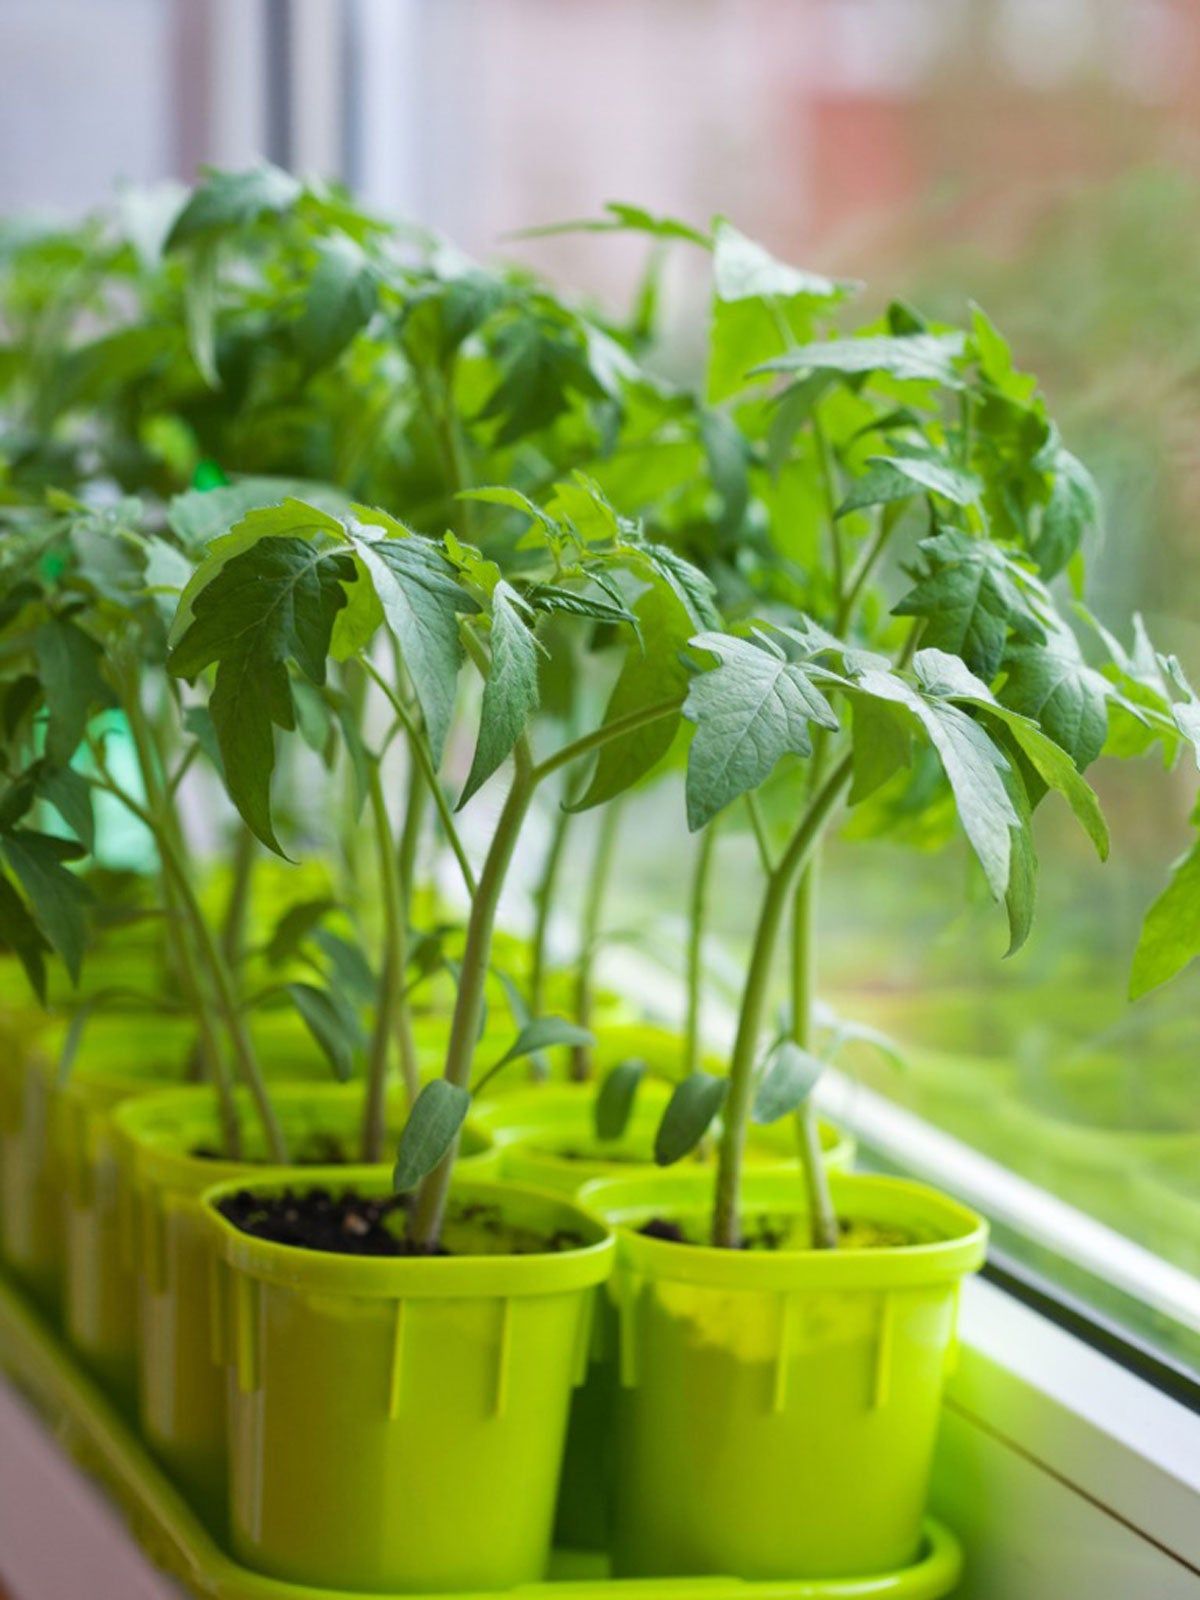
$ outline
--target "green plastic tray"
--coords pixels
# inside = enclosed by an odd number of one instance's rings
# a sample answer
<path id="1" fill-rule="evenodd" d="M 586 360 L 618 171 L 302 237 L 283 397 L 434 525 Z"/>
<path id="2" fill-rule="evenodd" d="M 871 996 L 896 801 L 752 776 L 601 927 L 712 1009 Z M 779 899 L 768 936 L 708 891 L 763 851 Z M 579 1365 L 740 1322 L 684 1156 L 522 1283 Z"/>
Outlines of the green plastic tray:
<path id="1" fill-rule="evenodd" d="M 449 1596 L 375 1595 L 311 1588 L 265 1577 L 237 1564 L 225 1554 L 151 1458 L 134 1433 L 76 1365 L 59 1337 L 8 1283 L 0 1277 L 0 1366 L 51 1422 L 62 1445 L 87 1472 L 100 1481 L 125 1514 L 134 1537 L 150 1559 L 203 1600 L 498 1600 L 494 1591 Z M 619 1580 L 607 1577 L 601 1558 L 567 1551 L 556 1554 L 552 1576 L 545 1582 L 507 1591 L 510 1600 L 937 1600 L 952 1593 L 961 1573 L 961 1552 L 953 1535 L 930 1519 L 922 1558 L 905 1572 L 854 1579 L 750 1582 L 721 1577 Z"/>

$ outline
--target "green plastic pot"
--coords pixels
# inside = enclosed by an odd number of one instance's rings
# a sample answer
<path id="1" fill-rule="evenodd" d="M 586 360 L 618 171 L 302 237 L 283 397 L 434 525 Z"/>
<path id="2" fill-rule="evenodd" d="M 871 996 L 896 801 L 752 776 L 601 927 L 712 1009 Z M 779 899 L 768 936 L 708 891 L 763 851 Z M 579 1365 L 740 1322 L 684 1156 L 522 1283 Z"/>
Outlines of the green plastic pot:
<path id="1" fill-rule="evenodd" d="M 6 1372 L 36 1404 L 58 1437 L 66 1439 L 119 1508 L 132 1536 L 156 1568 L 175 1580 L 183 1591 L 217 1600 L 356 1600 L 351 1591 L 280 1583 L 239 1563 L 192 1512 L 136 1434 L 111 1408 L 46 1322 L 0 1276 L 0 1355 Z M 556 1551 L 545 1583 L 520 1588 L 520 1600 L 680 1600 L 936 1600 L 957 1591 L 962 1565 L 959 1543 L 946 1528 L 931 1520 L 927 1523 L 921 1558 L 910 1568 L 881 1580 L 878 1576 L 828 1582 L 801 1578 L 755 1587 L 727 1575 L 635 1585 L 610 1579 L 606 1556 Z M 444 1600 L 480 1600 L 478 1592 L 447 1594 Z"/>
<path id="2" fill-rule="evenodd" d="M 196 1027 L 186 1019 L 104 1015 L 89 1022 L 66 1085 L 54 1091 L 51 1181 L 61 1186 L 64 1224 L 63 1317 L 67 1335 L 83 1360 L 119 1404 L 131 1409 L 136 1389 L 136 1293 L 129 1252 L 123 1245 L 112 1113 L 129 1098 L 175 1083 L 183 1076 Z M 329 1066 L 294 1013 L 259 1013 L 250 1023 L 263 1071 L 272 1082 L 328 1082 Z"/>
<path id="3" fill-rule="evenodd" d="M 203 1200 L 225 1264 L 230 1451 L 230 1538 L 234 1555 L 260 1571 L 299 1583 L 382 1592 L 503 1589 L 541 1579 L 546 1566 L 569 1397 L 585 1366 L 595 1290 L 612 1269 L 613 1241 L 605 1226 L 563 1198 L 513 1186 L 456 1179 L 445 1238 L 465 1252 L 441 1258 L 362 1258 L 295 1249 L 254 1239 L 228 1223 L 218 1208 L 236 1185 L 209 1190 Z M 524 1254 L 464 1253 L 496 1245 L 466 1214 L 480 1207 L 505 1225 L 543 1238 L 567 1230 L 581 1240 L 578 1248 Z M 389 1182 L 376 1168 L 310 1173 L 312 1183 L 385 1193 Z M 277 1191 L 285 1185 L 274 1179 L 254 1191 Z"/>
<path id="4" fill-rule="evenodd" d="M 224 1377 L 214 1358 L 214 1307 L 212 1284 L 216 1261 L 200 1204 L 201 1193 L 218 1182 L 251 1182 L 262 1177 L 266 1158 L 262 1134 L 244 1091 L 238 1097 L 245 1160 L 231 1161 L 196 1154 L 219 1147 L 221 1132 L 211 1089 L 193 1085 L 135 1098 L 118 1108 L 113 1117 L 120 1181 L 120 1212 L 129 1222 L 137 1293 L 137 1414 L 143 1437 L 211 1527 L 219 1528 L 224 1521 L 227 1489 Z M 294 1181 L 305 1181 L 313 1164 L 329 1165 L 331 1144 L 353 1152 L 360 1130 L 364 1100 L 361 1084 L 277 1086 L 272 1101 L 297 1165 L 271 1172 L 290 1172 Z M 463 1131 L 461 1167 L 476 1177 L 496 1176 L 500 1160 L 489 1135 L 468 1122 Z M 403 1097 L 395 1093 L 389 1120 L 397 1131 L 404 1118 Z"/>
<path id="5" fill-rule="evenodd" d="M 972 1212 L 927 1187 L 896 1179 L 833 1174 L 832 1185 L 839 1216 L 905 1232 L 915 1243 L 876 1249 L 720 1249 L 644 1236 L 638 1229 L 651 1218 L 668 1218 L 697 1240 L 706 1239 L 713 1199 L 711 1175 L 677 1169 L 666 1178 L 605 1180 L 588 1186 L 582 1202 L 618 1228 L 618 1264 L 609 1290 L 618 1311 L 620 1380 L 613 1555 L 618 1574 L 646 1576 L 730 1572 L 747 1579 L 782 1579 L 797 1572 L 816 1577 L 892 1572 L 910 1565 L 918 1551 L 945 1371 L 952 1351 L 960 1280 L 983 1262 L 987 1227 Z M 804 1219 L 795 1181 L 779 1172 L 750 1172 L 744 1184 L 745 1217 L 790 1225 Z"/>
<path id="6" fill-rule="evenodd" d="M 5 1109 L 0 1130 L 0 1258 L 13 1278 L 47 1316 L 56 1321 L 61 1312 L 63 1245 L 62 1192 L 52 1158 L 54 1097 L 51 1072 L 36 1046 L 13 1040 L 5 1061 Z"/>
<path id="7" fill-rule="evenodd" d="M 666 1082 L 654 1077 L 641 1084 L 627 1131 L 619 1141 L 604 1142 L 595 1137 L 593 1122 L 596 1083 L 551 1083 L 507 1092 L 477 1103 L 476 1116 L 493 1134 L 501 1150 L 502 1171 L 506 1179 L 574 1195 L 586 1184 L 601 1178 L 656 1173 L 653 1154 L 655 1132 L 672 1089 Z M 556 1520 L 556 1539 L 569 1548 L 598 1549 L 606 1547 L 610 1531 L 613 1468 L 612 1417 L 616 1380 L 611 1339 L 604 1335 L 605 1317 L 586 1381 L 573 1398 Z M 683 1046 L 679 1034 L 657 1025 L 642 1023 L 601 1029 L 597 1039 L 596 1064 L 599 1076 L 622 1060 L 637 1058 L 664 1072 L 677 1071 Z M 747 1146 L 751 1163 L 797 1169 L 796 1137 L 790 1119 L 775 1126 L 753 1129 Z M 828 1123 L 820 1124 L 827 1165 L 847 1171 L 853 1163 L 855 1142 Z M 719 1060 L 705 1063 L 719 1072 Z"/>
<path id="8" fill-rule="evenodd" d="M 654 1168 L 654 1136 L 671 1092 L 669 1085 L 655 1081 L 642 1084 L 626 1133 L 617 1141 L 601 1141 L 592 1126 L 596 1085 L 552 1083 L 532 1087 L 478 1104 L 477 1119 L 492 1133 L 501 1149 L 502 1171 L 507 1179 L 574 1195 L 589 1182 L 605 1177 L 628 1176 L 639 1169 Z M 790 1123 L 754 1129 L 748 1144 L 748 1160 L 754 1164 L 796 1167 L 798 1146 Z M 845 1171 L 853 1164 L 854 1141 L 827 1122 L 821 1124 L 821 1138 L 828 1166 Z M 708 1164 L 713 1153 L 706 1149 L 696 1163 Z"/>

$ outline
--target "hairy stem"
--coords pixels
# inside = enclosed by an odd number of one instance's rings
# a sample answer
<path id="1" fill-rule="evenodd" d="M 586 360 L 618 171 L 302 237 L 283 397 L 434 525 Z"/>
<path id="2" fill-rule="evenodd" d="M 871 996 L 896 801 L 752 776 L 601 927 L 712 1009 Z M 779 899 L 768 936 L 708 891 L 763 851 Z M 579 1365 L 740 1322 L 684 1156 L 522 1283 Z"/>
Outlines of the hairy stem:
<path id="1" fill-rule="evenodd" d="M 581 942 L 576 973 L 574 1019 L 579 1026 L 590 1030 L 593 1015 L 595 959 L 601 926 L 605 895 L 609 883 L 620 814 L 620 802 L 614 799 L 602 810 L 591 868 L 585 895 L 581 928 Z M 572 1047 L 570 1062 L 571 1081 L 584 1082 L 591 1078 L 593 1070 L 593 1048 L 587 1044 Z"/>
<path id="2" fill-rule="evenodd" d="M 701 1058 L 703 950 L 707 920 L 710 873 L 717 823 L 715 818 L 701 832 L 695 853 L 690 895 L 686 969 L 686 1006 L 683 1071 L 685 1076 L 698 1070 Z"/>
<path id="3" fill-rule="evenodd" d="M 383 1160 L 386 1137 L 387 1098 L 390 1052 L 396 1021 L 396 1009 L 401 999 L 406 963 L 406 930 L 400 902 L 401 891 L 397 855 L 378 762 L 371 762 L 368 789 L 377 854 L 384 919 L 384 941 L 374 1022 L 368 1055 L 362 1137 L 362 1159 L 370 1164 Z M 410 1103 L 415 1099 L 416 1083 L 405 1083 Z"/>
<path id="4" fill-rule="evenodd" d="M 269 1098 L 239 1004 L 230 973 L 192 885 L 188 864 L 178 849 L 171 829 L 114 783 L 103 766 L 99 785 L 114 796 L 152 832 L 164 867 L 173 884 L 179 913 L 193 936 L 199 958 L 212 986 L 212 1001 L 232 1045 L 239 1075 L 248 1089 L 263 1129 L 270 1159 L 274 1164 L 287 1164 L 287 1146 Z"/>
<path id="5" fill-rule="evenodd" d="M 534 781 L 539 782 L 564 766 L 639 728 L 678 711 L 682 703 L 681 697 L 673 697 L 646 707 L 639 708 L 573 741 L 546 759 L 533 769 Z"/>
<path id="6" fill-rule="evenodd" d="M 529 988 L 529 1006 L 533 1015 L 540 1016 L 543 1012 L 548 958 L 548 936 L 550 917 L 565 845 L 573 814 L 560 803 L 555 810 L 550 839 L 534 894 L 535 919 L 532 937 Z"/>
<path id="7" fill-rule="evenodd" d="M 174 803 L 174 791 L 163 782 L 161 761 L 141 702 L 136 670 L 128 674 L 119 674 L 124 691 L 120 699 L 130 731 L 147 804 L 145 820 L 158 846 L 161 886 L 167 911 L 167 934 L 173 964 L 196 1021 L 199 1036 L 192 1056 L 202 1076 L 213 1084 L 225 1150 L 235 1159 L 241 1152 L 240 1124 L 220 1040 L 214 1027 L 210 1000 L 199 970 L 194 931 L 183 912 L 173 874 L 168 869 L 164 848 L 158 837 L 160 830 L 169 833 L 176 858 L 190 871 L 183 831 Z"/>
<path id="8" fill-rule="evenodd" d="M 468 894 L 473 896 L 476 890 L 475 877 L 438 778 L 427 743 L 410 710 L 374 665 L 364 659 L 366 670 L 383 691 L 404 728 L 408 738 L 408 747 L 416 762 L 433 798 L 444 833 L 459 866 Z"/>
<path id="9" fill-rule="evenodd" d="M 469 1088 L 472 1063 L 483 1020 L 485 992 L 496 915 L 504 882 L 537 783 L 526 751 L 519 745 L 513 780 L 482 867 L 467 926 L 466 940 L 443 1075 L 447 1081 L 461 1088 Z M 422 1183 L 410 1216 L 409 1240 L 415 1247 L 432 1252 L 440 1238 L 457 1149 L 457 1140 L 439 1164 Z"/>
<path id="10" fill-rule="evenodd" d="M 827 818 L 844 795 L 852 774 L 851 756 L 846 755 L 816 792 L 776 867 L 768 878 L 759 913 L 740 1010 L 729 1075 L 729 1091 L 719 1152 L 712 1239 L 717 1247 L 737 1248 L 741 1239 L 740 1198 L 744 1150 L 754 1093 L 756 1056 L 767 1008 L 771 972 L 792 885 L 814 851 Z"/>
<path id="11" fill-rule="evenodd" d="M 844 553 L 837 512 L 840 502 L 840 493 L 837 482 L 837 470 L 832 450 L 816 407 L 813 412 L 812 422 L 818 465 L 825 501 L 830 542 L 831 564 L 835 595 L 840 599 L 845 591 Z"/>
<path id="12" fill-rule="evenodd" d="M 406 945 L 408 929 L 412 924 L 412 903 L 416 885 L 418 851 L 428 792 L 420 766 L 410 754 L 410 758 L 404 818 L 399 847 L 398 871 L 399 877 L 399 921 Z M 407 987 L 403 987 L 396 1001 L 394 1030 L 403 1078 L 411 1101 L 419 1091 L 420 1072 Z M 407 947 L 403 954 L 407 964 Z"/>
<path id="13" fill-rule="evenodd" d="M 257 853 L 257 842 L 251 830 L 239 820 L 234 845 L 230 891 L 221 930 L 220 943 L 223 957 L 235 969 L 242 958 L 254 867 Z"/>
<path id="14" fill-rule="evenodd" d="M 807 1052 L 812 1045 L 812 1013 L 815 990 L 816 945 L 815 934 L 819 856 L 814 852 L 797 880 L 793 900 L 793 919 L 791 993 L 791 1039 Z M 810 1093 L 795 1115 L 797 1138 L 808 1203 L 812 1246 L 819 1249 L 833 1249 L 838 1244 L 838 1226 L 822 1149 L 818 1116 Z"/>

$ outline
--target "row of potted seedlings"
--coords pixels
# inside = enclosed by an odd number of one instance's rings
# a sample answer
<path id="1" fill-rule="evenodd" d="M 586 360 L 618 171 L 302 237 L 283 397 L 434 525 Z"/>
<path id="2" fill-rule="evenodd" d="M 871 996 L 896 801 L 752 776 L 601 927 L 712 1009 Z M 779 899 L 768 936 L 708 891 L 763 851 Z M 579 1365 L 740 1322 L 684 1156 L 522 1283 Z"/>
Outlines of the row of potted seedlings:
<path id="1" fill-rule="evenodd" d="M 615 1574 L 779 1579 L 892 1573 L 916 1561 L 959 1284 L 983 1259 L 983 1222 L 934 1189 L 850 1172 L 850 1143 L 816 1117 L 813 1087 L 856 1030 L 817 1003 L 819 854 L 847 815 L 857 837 L 964 838 L 1019 947 L 1032 923 L 1037 872 L 1031 813 L 1054 789 L 1103 855 L 1108 835 L 1084 770 L 1100 753 L 1178 748 L 1197 720 L 1180 668 L 1092 628 L 1099 667 L 1076 638 L 1056 579 L 1080 581 L 1095 492 L 987 317 L 935 327 L 901 304 L 846 337 L 834 325 L 852 287 L 784 266 L 721 221 L 708 234 L 622 206 L 601 222 L 711 256 L 713 292 L 702 393 L 655 374 L 646 306 L 622 325 L 516 271 L 485 272 L 433 238 L 388 230 L 335 194 L 262 169 L 211 176 L 181 204 L 126 200 L 124 221 L 11 245 L 3 300 L 13 348 L 0 590 L 5 794 L 0 801 L 0 934 L 60 1022 L 6 1017 L 1 1235 L 5 1266 L 49 1311 L 201 1513 L 248 1568 L 307 1585 L 383 1592 L 503 1588 L 542 1577 L 553 1537 L 607 1549 Z M 621 880 L 623 801 L 655 785 L 655 827 L 693 832 L 683 1028 L 650 1024 L 596 982 L 606 892 Z M 735 890 L 756 908 L 729 1053 L 705 1046 L 705 942 L 719 929 L 721 837 L 735 827 L 753 834 L 760 877 Z M 557 966 L 552 928 L 568 874 L 585 882 L 572 967 Z M 135 821 L 150 879 L 105 860 L 105 819 Z M 532 936 L 516 939 L 497 924 L 533 853 Z M 53 954 L 80 988 L 74 1001 L 46 968 Z"/>

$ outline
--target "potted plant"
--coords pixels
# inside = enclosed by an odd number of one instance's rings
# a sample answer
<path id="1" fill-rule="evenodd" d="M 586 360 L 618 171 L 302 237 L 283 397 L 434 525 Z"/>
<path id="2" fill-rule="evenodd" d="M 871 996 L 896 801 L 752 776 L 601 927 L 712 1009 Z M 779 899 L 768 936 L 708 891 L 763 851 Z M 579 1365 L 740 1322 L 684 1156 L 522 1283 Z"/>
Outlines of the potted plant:
<path id="1" fill-rule="evenodd" d="M 279 1162 L 291 1148 L 257 1062 L 263 995 L 303 1019 L 339 1075 L 368 1058 L 361 1155 L 375 1160 L 385 1152 L 389 1077 L 398 1060 L 410 1100 L 419 1086 L 421 1052 L 437 1054 L 444 1022 L 410 1017 L 409 997 L 434 963 L 453 962 L 453 939 L 409 933 L 422 828 L 429 810 L 450 816 L 430 767 L 411 760 L 402 824 L 392 827 L 375 752 L 357 739 L 368 675 L 352 662 L 344 683 L 322 695 L 301 676 L 291 689 L 305 738 L 338 765 L 332 779 L 349 795 L 338 846 L 348 872 L 359 857 L 361 808 L 380 867 L 333 889 L 328 878 L 262 928 L 270 881 L 249 824 L 232 828 L 225 904 L 192 892 L 178 799 L 209 761 L 222 761 L 218 732 L 203 705 L 184 706 L 164 675 L 167 615 L 197 553 L 247 512 L 323 475 L 351 485 L 388 482 L 435 524 L 445 513 L 471 521 L 453 495 L 482 462 L 520 453 L 532 437 L 540 465 L 562 453 L 578 460 L 581 426 L 606 393 L 589 362 L 615 376 L 622 355 L 616 337 L 520 274 L 486 273 L 429 239 L 398 235 L 329 193 L 268 167 L 210 176 L 189 196 L 127 198 L 118 221 L 90 223 L 83 243 L 34 249 L 14 265 L 8 301 L 47 317 L 46 259 L 66 259 L 60 329 L 74 316 L 82 331 L 53 350 L 58 369 L 30 368 L 35 439 L 22 463 L 29 500 L 13 512 L 11 638 L 21 686 L 42 679 L 12 723 L 10 820 L 17 822 L 57 784 L 79 818 L 106 804 L 136 818 L 159 865 L 171 961 L 138 988 L 124 947 L 117 980 L 76 1008 L 59 1053 L 64 1095 L 40 1069 L 28 1079 L 27 1116 L 16 1115 L 6 1164 L 8 1256 L 53 1299 L 57 1277 L 58 1147 L 71 1156 L 68 1325 L 74 1341 L 113 1385 L 128 1391 L 135 1358 L 128 1248 L 118 1246 L 120 1172 L 109 1137 L 110 1110 L 133 1089 L 195 1074 L 198 1043 L 212 1063 L 222 1128 L 203 1144 L 233 1158 L 246 1140 L 240 1078 L 267 1136 L 261 1151 Z M 50 860 L 42 900 L 12 881 L 7 928 L 38 985 L 48 934 L 78 979 L 86 932 L 81 878 Z M 98 1009 L 129 1003 L 131 989 L 157 1010 L 179 1003 L 162 989 L 183 982 L 180 1041 L 119 1071 L 98 1060 Z M 113 474 L 125 486 L 163 494 L 191 475 L 196 486 L 167 502 L 96 507 L 95 496 L 37 504 L 44 464 L 86 433 L 92 442 L 59 481 Z M 493 376 L 495 424 L 472 428 L 455 396 L 461 346 L 470 335 L 486 343 Z M 523 405 L 517 381 L 521 343 L 575 353 L 552 389 Z M 404 421 L 387 451 L 370 454 L 355 442 L 366 385 Z M 75 648 L 76 681 L 52 680 L 37 652 L 45 612 Z M 325 1070 L 294 1028 L 282 1070 L 289 1075 Z M 41 847 L 25 824 L 11 850 L 83 854 L 92 836 Z M 376 883 L 383 885 L 377 969 L 364 952 Z M 141 1400 L 167 1395 L 160 1413 L 180 1415 L 171 1392 L 145 1381 Z M 88 772 L 66 742 L 83 735 L 93 746 Z M 79 252 L 88 253 L 87 294 L 77 295 Z M 65 1139 L 40 1137 L 69 1108 Z M 88 949 L 89 987 L 96 987 L 102 954 Z M 339 490 L 320 488 L 321 505 L 345 505 Z M 248 921 L 261 941 L 244 961 Z M 210 1436 L 220 1409 L 200 1405 Z M 196 1116 L 181 1117 L 180 1138 L 192 1137 Z M 469 384 L 479 384 L 479 359 L 472 351 Z M 49 710 L 50 746 L 38 745 Z M 111 701 L 120 720 L 103 724 Z M 349 923 L 337 902 L 354 902 Z"/>
<path id="2" fill-rule="evenodd" d="M 684 712 L 695 727 L 687 767 L 688 820 L 696 830 L 745 794 L 765 798 L 776 765 L 799 756 L 805 772 L 781 842 L 764 851 L 767 867 L 727 1077 L 696 1072 L 675 1090 L 659 1132 L 662 1158 L 682 1159 L 721 1114 L 717 1175 L 680 1171 L 671 1187 L 617 1179 L 589 1186 L 586 1199 L 621 1231 L 613 1292 L 621 1317 L 622 1371 L 614 1558 L 623 1573 L 656 1574 L 727 1570 L 758 1578 L 902 1567 L 915 1554 L 959 1279 L 983 1260 L 984 1224 L 945 1196 L 898 1180 L 828 1175 L 813 1149 L 811 1091 L 825 1063 L 813 1048 L 814 866 L 822 838 L 849 803 L 858 837 L 888 831 L 923 810 L 941 831 L 957 816 L 993 896 L 1006 904 L 1013 949 L 1030 931 L 1036 874 L 1031 812 L 1051 787 L 1064 796 L 1101 855 L 1108 841 L 1095 797 L 1080 773 L 1124 722 L 1149 729 L 1133 693 L 1088 664 L 1048 585 L 1066 567 L 1079 582 L 1082 539 L 1096 516 L 1091 480 L 1059 442 L 1032 381 L 1016 371 L 1001 337 L 978 310 L 967 332 L 929 325 L 899 305 L 853 338 L 817 338 L 776 317 L 773 350 L 730 407 L 752 450 L 765 436 L 779 472 L 798 466 L 814 479 L 818 611 L 762 606 L 759 621 L 692 639 L 696 668 Z M 804 1183 L 745 1169 L 750 1126 L 795 1116 Z M 793 916 L 788 1027 L 768 1035 L 773 970 L 790 908 Z M 782 373 L 785 387 L 771 406 L 755 383 Z"/>
<path id="3" fill-rule="evenodd" d="M 579 1291 L 607 1271 L 607 1247 L 570 1206 L 515 1188 L 482 1192 L 451 1184 L 462 1125 L 473 1096 L 522 1055 L 585 1038 L 573 1024 L 532 1017 L 511 1049 L 489 1062 L 478 1054 L 494 928 L 502 889 L 539 785 L 576 763 L 621 752 L 621 790 L 657 759 L 661 748 L 637 737 L 658 722 L 678 723 L 683 695 L 659 683 L 585 733 L 538 755 L 527 728 L 538 699 L 538 626 L 575 626 L 585 638 L 598 620 L 623 632 L 628 653 L 652 647 L 625 603 L 625 592 L 653 590 L 671 602 L 658 649 L 678 644 L 698 624 L 692 594 L 704 586 L 699 574 L 613 526 L 591 536 L 546 517 L 535 519 L 523 573 L 510 577 L 452 534 L 437 544 L 412 533 L 385 513 L 358 507 L 340 517 L 291 501 L 240 540 L 235 554 L 214 553 L 195 575 L 174 666 L 192 676 L 216 665 L 211 698 L 221 735 L 239 737 L 241 760 L 224 762 L 225 781 L 242 814 L 267 819 L 273 741 L 268 699 L 257 718 L 221 699 L 230 683 L 257 698 L 266 675 L 290 662 L 320 683 L 327 653 L 351 642 L 399 712 L 401 691 L 369 658 L 373 630 L 382 619 L 398 645 L 398 667 L 426 715 L 408 736 L 425 744 L 422 764 L 436 765 L 430 710 L 447 704 L 464 659 L 483 679 L 479 732 L 463 795 L 468 799 L 510 758 L 513 775 L 472 895 L 443 1072 L 421 1088 L 400 1140 L 395 1180 L 411 1200 L 394 1211 L 387 1261 L 370 1263 L 382 1305 L 349 1345 L 334 1334 L 346 1324 L 337 1286 L 350 1293 L 361 1264 L 269 1240 L 266 1254 L 238 1222 L 270 1204 L 280 1185 L 255 1185 L 241 1200 L 226 1187 L 208 1195 L 237 1307 L 252 1303 L 251 1284 L 294 1285 L 251 1340 L 258 1356 L 233 1387 L 231 1521 L 234 1543 L 249 1563 L 280 1575 L 377 1587 L 517 1582 L 538 1576 L 545 1561 L 571 1376 L 581 1376 L 587 1342 Z M 563 1274 L 572 1288 L 560 1307 L 556 1354 L 526 1336 L 518 1285 L 527 1284 L 549 1303 Z M 393 1390 L 392 1415 L 375 1380 L 395 1368 L 399 1327 L 411 1317 L 426 1343 L 425 1362 Z M 461 1348 L 452 1331 L 459 1282 L 475 1301 L 485 1292 L 490 1341 Z M 328 1204 L 322 1194 L 292 1182 L 283 1206 L 302 1223 L 289 1238 L 309 1243 L 308 1222 Z M 412 1507 L 408 1538 L 345 1540 L 346 1527 L 383 1526 L 393 1502 Z M 454 1429 L 434 1446 L 429 1396 L 437 1391 L 467 1409 L 461 1441 Z M 457 1506 L 485 1488 L 495 1511 L 478 1539 L 463 1541 Z M 482 1203 L 495 1239 L 485 1263 L 470 1259 L 472 1220 Z M 533 1452 L 527 1473 L 503 1470 L 518 1433 Z M 289 1324 L 308 1353 L 302 1394 L 297 1387 Z M 343 1203 L 353 1208 L 378 1197 L 378 1175 Z M 285 1415 L 297 1430 L 283 1454 L 277 1428 Z M 288 627 L 279 631 L 277 598 L 289 600 Z M 323 1506 L 322 1516 L 296 1519 L 300 1504 Z M 554 1235 L 570 1232 L 571 1247 L 556 1253 Z M 513 1481 L 514 1498 L 497 1493 L 501 1480 Z M 324 1285 L 316 1300 L 303 1286 Z"/>

